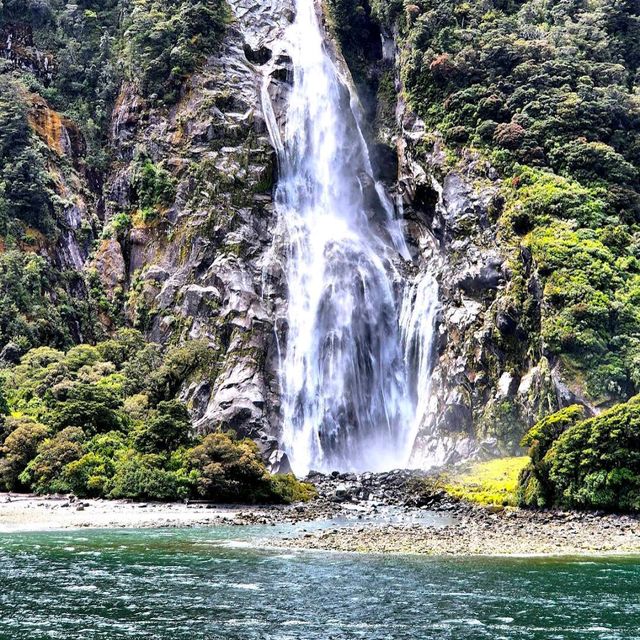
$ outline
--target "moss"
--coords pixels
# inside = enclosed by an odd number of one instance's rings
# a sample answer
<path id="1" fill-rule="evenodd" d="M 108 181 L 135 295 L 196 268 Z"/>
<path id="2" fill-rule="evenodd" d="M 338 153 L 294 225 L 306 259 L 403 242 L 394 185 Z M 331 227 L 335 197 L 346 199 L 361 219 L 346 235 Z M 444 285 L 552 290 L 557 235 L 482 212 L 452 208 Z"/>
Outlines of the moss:
<path id="1" fill-rule="evenodd" d="M 496 438 L 504 454 L 517 452 L 518 448 L 518 442 L 522 432 L 521 421 L 518 412 L 518 410 L 513 401 L 506 399 L 499 401 L 492 401 L 485 406 L 478 421 L 476 431 L 479 438 Z"/>
<path id="2" fill-rule="evenodd" d="M 398 97 L 395 86 L 395 79 L 393 70 L 386 69 L 381 72 L 378 82 L 377 96 L 376 125 L 376 130 L 387 127 L 393 127 L 395 123 L 395 113 Z"/>
<path id="3" fill-rule="evenodd" d="M 443 479 L 445 490 L 452 496 L 458 499 L 486 505 L 514 506 L 516 502 L 516 493 L 518 485 L 518 476 L 528 462 L 528 457 L 510 457 L 472 464 L 454 475 L 449 473 L 444 475 Z"/>

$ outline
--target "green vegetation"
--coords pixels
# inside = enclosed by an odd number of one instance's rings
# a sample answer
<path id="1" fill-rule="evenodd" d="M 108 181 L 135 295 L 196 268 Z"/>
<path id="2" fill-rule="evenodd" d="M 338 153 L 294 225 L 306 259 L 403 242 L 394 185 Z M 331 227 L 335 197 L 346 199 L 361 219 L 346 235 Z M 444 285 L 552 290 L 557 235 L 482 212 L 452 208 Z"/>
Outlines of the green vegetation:
<path id="1" fill-rule="evenodd" d="M 168 0 L 135 0 L 125 31 L 125 58 L 127 62 L 129 76 L 135 79 L 144 95 L 161 102 L 171 103 L 177 100 L 182 83 L 198 66 L 206 56 L 214 51 L 220 40 L 229 17 L 227 8 L 223 0 L 182 0 L 175 2 Z"/>
<path id="2" fill-rule="evenodd" d="M 12 340 L 22 352 L 30 347 L 46 344 L 58 347 L 68 347 L 82 335 L 89 339 L 95 334 L 86 301 L 77 293 L 85 289 L 82 277 L 79 273 L 56 268 L 38 251 L 45 246 L 55 246 L 62 227 L 57 221 L 61 212 L 60 199 L 54 188 L 53 177 L 47 169 L 47 152 L 43 143 L 31 130 L 28 119 L 29 108 L 24 87 L 14 79 L 0 76 L 0 350 Z"/>
<path id="3" fill-rule="evenodd" d="M 314 490 L 291 476 L 272 476 L 267 473 L 256 445 L 251 440 L 237 440 L 232 433 L 214 433 L 203 437 L 194 435 L 187 409 L 176 397 L 181 385 L 206 365 L 209 355 L 206 343 L 194 342 L 164 350 L 158 345 L 146 343 L 142 335 L 133 330 L 121 330 L 111 339 L 93 346 L 82 344 L 63 352 L 49 347 L 35 348 L 26 353 L 19 364 L 0 371 L 4 391 L 0 408 L 4 413 L 0 435 L 0 488 L 43 493 L 72 491 L 79 496 L 165 500 L 200 497 L 218 501 L 267 502 L 287 502 L 313 498 Z"/>
<path id="4" fill-rule="evenodd" d="M 83 258 L 100 228 L 99 213 L 105 174 L 112 168 L 109 129 L 118 94 L 125 79 L 135 84 L 142 98 L 160 106 L 175 101 L 185 80 L 218 45 L 229 17 L 224 0 L 134 0 L 82 0 L 74 4 L 61 0 L 5 0 L 0 3 L 0 28 L 6 41 L 12 41 L 11 60 L 0 58 L 0 301 L 0 350 L 12 342 L 12 353 L 19 355 L 34 347 L 45 345 L 65 350 L 80 341 L 95 341 L 103 334 L 98 318 L 110 327 L 122 321 L 116 305 L 106 304 L 91 273 L 64 267 L 75 254 L 68 244 L 75 241 Z M 125 244 L 133 221 L 151 225 L 175 201 L 176 181 L 161 161 L 154 163 L 143 150 L 137 150 L 131 166 L 130 210 L 122 211 L 105 229 Z M 70 230 L 69 218 L 82 217 L 82 227 Z"/>
<path id="5" fill-rule="evenodd" d="M 139 212 L 139 220 L 145 224 L 153 223 L 165 209 L 174 202 L 176 194 L 176 181 L 168 171 L 160 165 L 154 164 L 149 158 L 137 158 L 132 167 L 132 177 L 131 184 L 133 192 L 131 202 L 134 211 Z M 119 214 L 127 217 L 117 219 L 111 224 L 114 231 L 126 231 L 131 225 L 131 214 Z"/>
<path id="6" fill-rule="evenodd" d="M 538 422 L 524 438 L 522 444 L 529 447 L 530 463 L 522 472 L 519 482 L 518 500 L 521 505 L 539 507 L 589 508 L 622 511 L 640 511 L 640 397 L 636 396 L 627 402 L 616 406 L 593 418 L 585 419 L 583 409 L 578 406 L 571 406 Z"/>
<path id="7" fill-rule="evenodd" d="M 503 302 L 518 310 L 518 324 L 529 336 L 530 352 L 538 353 L 541 333 L 543 353 L 561 360 L 566 377 L 573 378 L 596 404 L 626 399 L 640 390 L 638 375 L 640 323 L 637 304 L 640 269 L 638 237 L 640 218 L 640 103 L 637 96 L 640 53 L 640 5 L 632 0 L 556 1 L 526 0 L 455 1 L 423 0 L 403 4 L 397 0 L 371 0 L 372 12 L 388 29 L 397 24 L 400 33 L 401 75 L 408 103 L 430 130 L 443 138 L 449 164 L 464 166 L 470 152 L 488 160 L 502 178 L 504 206 L 498 221 L 498 237 L 513 249 L 510 266 L 513 277 Z M 522 255 L 529 256 L 542 288 L 541 318 L 530 310 L 540 306 L 528 286 Z M 360 11 L 352 7 L 343 22 L 347 29 Z"/>
<path id="8" fill-rule="evenodd" d="M 328 0 L 327 5 L 331 29 L 340 45 L 343 54 L 349 66 L 360 93 L 376 88 L 377 78 L 368 73 L 370 65 L 382 56 L 379 27 L 372 18 L 369 4 L 364 0 Z"/>
<path id="9" fill-rule="evenodd" d="M 20 355 L 31 347 L 46 344 L 61 348 L 69 347 L 81 334 L 88 338 L 93 335 L 93 325 L 90 315 L 88 302 L 74 298 L 73 289 L 83 288 L 82 278 L 78 273 L 69 271 L 56 271 L 46 259 L 34 253 L 27 253 L 17 250 L 11 250 L 0 254 L 0 349 L 11 342 L 14 352 Z"/>
<path id="10" fill-rule="evenodd" d="M 25 97 L 17 83 L 0 76 L 0 234 L 4 236 L 12 235 L 18 239 L 22 239 L 22 229 L 27 226 L 43 231 L 51 231 L 53 227 L 52 215 L 54 208 L 52 197 L 53 193 L 48 181 L 42 152 L 33 144 L 27 119 L 27 105 Z"/>
<path id="11" fill-rule="evenodd" d="M 509 457 L 471 464 L 455 474 L 447 473 L 440 479 L 444 489 L 452 496 L 456 498 L 488 506 L 514 506 L 516 502 L 516 493 L 518 486 L 518 476 L 529 459 L 525 457 Z"/>
<path id="12" fill-rule="evenodd" d="M 53 55 L 53 64 L 45 69 L 36 65 L 33 75 L 23 74 L 22 79 L 28 90 L 41 95 L 53 108 L 71 118 L 81 129 L 88 146 L 86 160 L 89 166 L 100 170 L 106 168 L 107 156 L 104 147 L 107 126 L 122 76 L 114 57 L 118 44 L 118 28 L 122 2 L 118 0 L 84 0 L 75 4 L 60 0 L 9 0 L 0 5 L 0 26 L 15 24 L 31 28 L 34 46 L 40 51 Z"/>
<path id="13" fill-rule="evenodd" d="M 96 330 L 82 273 L 61 266 L 69 261 L 57 259 L 72 234 L 80 247 L 90 241 L 92 230 L 89 216 L 78 231 L 70 232 L 67 212 L 75 205 L 80 210 L 91 199 L 80 183 L 97 183 L 97 172 L 106 168 L 106 129 L 120 78 L 110 58 L 115 39 L 118 10 L 116 2 L 82 2 L 77 5 L 55 0 L 21 2 L 10 0 L 0 3 L 0 28 L 13 32 L 13 51 L 19 54 L 17 71 L 6 61 L 0 62 L 0 295 L 2 302 L 0 316 L 0 349 L 11 342 L 17 355 L 42 344 L 66 349 L 80 339 L 93 340 Z"/>

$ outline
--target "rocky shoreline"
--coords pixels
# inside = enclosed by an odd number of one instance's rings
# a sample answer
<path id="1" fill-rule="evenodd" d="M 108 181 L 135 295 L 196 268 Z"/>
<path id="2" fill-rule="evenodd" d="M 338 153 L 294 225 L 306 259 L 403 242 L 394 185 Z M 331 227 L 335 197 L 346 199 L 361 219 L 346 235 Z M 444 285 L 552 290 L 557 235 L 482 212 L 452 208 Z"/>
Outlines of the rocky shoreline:
<path id="1" fill-rule="evenodd" d="M 483 508 L 467 507 L 467 514 L 458 514 L 449 524 L 377 524 L 350 526 L 285 538 L 276 543 L 279 548 L 350 552 L 439 555 L 457 556 L 474 555 L 492 556 L 640 554 L 640 521 L 637 517 L 624 515 L 566 512 L 534 512 L 511 508 L 495 513 Z"/>
<path id="2" fill-rule="evenodd" d="M 0 532 L 35 531 L 75 528 L 158 528 L 298 524 L 296 535 L 275 535 L 260 541 L 263 547 L 324 551 L 461 556 L 467 555 L 508 556 L 537 555 L 640 554 L 640 516 L 590 512 L 534 511 L 513 508 L 483 507 L 454 500 L 434 484 L 423 481 L 427 474 L 411 471 L 394 471 L 382 474 L 313 474 L 308 478 L 318 489 L 318 499 L 304 504 L 264 506 L 220 505 L 203 502 L 177 503 L 143 503 L 127 501 L 83 500 L 70 496 L 47 496 L 0 494 Z M 303 524 L 316 522 L 307 529 Z"/>
<path id="3" fill-rule="evenodd" d="M 312 532 L 268 542 L 267 547 L 276 544 L 281 548 L 349 552 L 442 555 L 454 556 L 477 555 L 491 556 L 640 554 L 640 516 L 631 515 L 551 510 L 537 511 L 506 507 L 484 507 L 454 500 L 435 483 L 424 482 L 435 475 L 408 471 L 396 471 L 385 474 L 333 474 L 329 476 L 315 475 L 311 477 L 320 494 L 319 501 L 343 508 L 347 505 L 393 505 L 403 510 L 409 522 L 382 523 L 370 518 L 352 525 Z M 447 521 L 419 522 L 420 512 L 447 516 Z"/>

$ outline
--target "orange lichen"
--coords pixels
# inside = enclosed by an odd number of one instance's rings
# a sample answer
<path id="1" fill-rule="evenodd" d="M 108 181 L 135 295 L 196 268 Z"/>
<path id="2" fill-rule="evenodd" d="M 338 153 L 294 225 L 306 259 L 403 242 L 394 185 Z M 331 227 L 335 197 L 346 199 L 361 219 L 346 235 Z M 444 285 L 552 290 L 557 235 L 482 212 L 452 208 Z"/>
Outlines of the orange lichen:
<path id="1" fill-rule="evenodd" d="M 30 94 L 31 107 L 28 116 L 28 122 L 33 130 L 53 152 L 60 156 L 69 154 L 75 157 L 83 155 L 84 149 L 84 141 L 80 132 L 74 123 L 51 108 L 43 98 L 36 94 Z"/>
<path id="2" fill-rule="evenodd" d="M 36 229 L 31 227 L 26 227 L 23 233 L 23 241 L 19 243 L 21 250 L 31 253 L 41 253 L 42 249 L 47 246 L 47 240 L 43 233 Z"/>
<path id="3" fill-rule="evenodd" d="M 40 138 L 44 141 L 47 146 L 59 155 L 64 155 L 63 138 L 65 131 L 63 120 L 59 113 L 49 108 L 46 102 L 38 96 L 32 96 L 32 105 L 28 116 L 28 120 L 31 127 Z"/>

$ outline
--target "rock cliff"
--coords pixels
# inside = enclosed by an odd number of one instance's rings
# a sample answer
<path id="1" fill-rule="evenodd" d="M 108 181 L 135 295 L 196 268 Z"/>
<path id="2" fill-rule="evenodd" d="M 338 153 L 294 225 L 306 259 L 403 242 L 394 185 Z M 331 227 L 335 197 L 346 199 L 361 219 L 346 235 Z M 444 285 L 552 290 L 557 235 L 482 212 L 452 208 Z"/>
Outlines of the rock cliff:
<path id="1" fill-rule="evenodd" d="M 13 362 L 29 347 L 91 342 L 125 325 L 141 329 L 149 340 L 166 346 L 202 339 L 213 356 L 207 369 L 185 380 L 181 394 L 200 433 L 226 428 L 256 440 L 275 469 L 287 467 L 277 443 L 280 430 L 277 364 L 286 339 L 286 286 L 272 193 L 277 176 L 276 153 L 291 72 L 282 35 L 294 12 L 291 2 L 233 0 L 210 9 L 225 19 L 174 37 L 154 61 L 154 43 L 171 31 L 169 25 L 148 41 L 140 33 L 157 25 L 145 22 L 145 8 L 114 0 L 103 5 L 45 2 L 20 15 L 12 1 L 0 10 L 0 44 L 3 123 L 26 122 L 29 128 L 0 141 L 8 161 L 1 181 L 37 186 L 0 195 L 3 245 L 25 274 L 34 255 L 43 259 L 38 287 L 11 300 L 21 323 L 1 318 L 2 360 Z M 468 135 L 459 127 L 443 132 L 419 117 L 408 62 L 426 47 L 427 3 L 407 6 L 393 17 L 364 3 L 329 0 L 324 11 L 329 48 L 360 96 L 376 173 L 399 203 L 412 259 L 401 266 L 407 277 L 436 277 L 440 293 L 429 415 L 419 434 L 417 461 L 449 461 L 516 450 L 524 430 L 545 414 L 578 400 L 592 412 L 629 392 L 624 382 L 608 381 L 599 394 L 587 388 L 581 351 L 571 359 L 562 349 L 575 332 L 551 350 L 548 319 L 553 318 L 535 245 L 512 237 L 531 229 L 507 228 L 504 219 L 516 219 L 506 193 L 521 184 L 472 144 L 452 145 L 452 137 Z M 502 127 L 499 139 L 512 150 L 525 136 L 521 124 L 491 122 L 484 129 Z M 456 69 L 449 58 L 435 55 L 429 70 L 442 85 Z M 59 44 L 72 33 L 86 34 L 96 52 L 87 54 L 78 40 L 71 47 Z M 46 326 L 31 321 L 48 307 L 59 314 Z M 180 8 L 154 1 L 170 18 Z M 202 44 L 208 30 L 219 32 L 213 42 Z M 78 75 L 80 52 L 90 60 Z M 143 42 L 135 56 L 130 41 Z M 201 44 L 200 58 L 190 50 Z"/>

